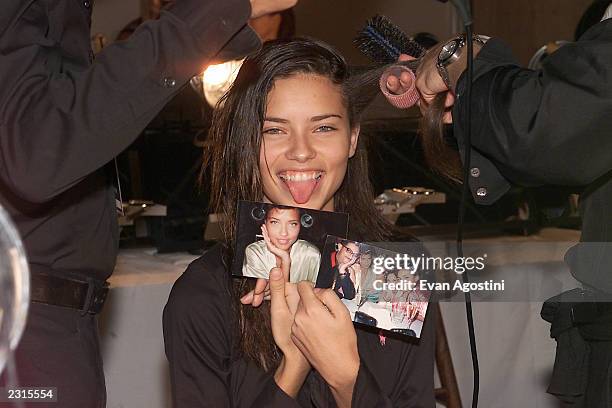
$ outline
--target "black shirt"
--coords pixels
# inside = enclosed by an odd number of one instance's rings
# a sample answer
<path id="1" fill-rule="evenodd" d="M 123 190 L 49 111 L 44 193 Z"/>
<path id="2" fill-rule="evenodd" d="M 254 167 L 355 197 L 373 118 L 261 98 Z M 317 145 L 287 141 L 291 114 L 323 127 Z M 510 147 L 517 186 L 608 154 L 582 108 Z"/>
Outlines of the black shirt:
<path id="1" fill-rule="evenodd" d="M 213 60 L 241 56 L 257 48 L 260 40 L 245 24 L 250 15 L 250 3 L 246 0 L 180 0 L 171 10 L 162 12 L 160 20 L 145 22 L 127 41 L 115 43 L 104 49 L 94 61 L 90 46 L 91 1 L 75 0 L 35 1 L 3 0 L 0 16 L 0 187 L 0 202 L 13 218 L 23 239 L 32 270 L 58 274 L 75 274 L 104 280 L 111 274 L 114 267 L 118 241 L 114 193 L 108 178 L 100 169 L 134 141 L 144 128 L 187 81 Z"/>
<path id="2" fill-rule="evenodd" d="M 345 299 L 350 300 L 354 299 L 356 294 L 355 286 L 353 282 L 347 269 L 346 273 L 342 275 L 339 273 L 339 269 L 338 264 L 332 268 L 331 274 L 335 277 L 333 290 L 341 299 Z"/>
<path id="3" fill-rule="evenodd" d="M 564 46 L 546 59 L 541 70 L 534 71 L 519 67 L 508 49 L 500 40 L 490 39 L 475 59 L 472 113 L 472 171 L 469 183 L 475 201 L 480 204 L 491 204 L 507 191 L 512 183 L 526 186 L 547 185 L 574 186 L 581 190 L 580 207 L 582 218 L 582 230 L 581 243 L 570 249 L 565 258 L 573 275 L 586 286 L 612 293 L 612 20 L 607 20 L 594 26 L 576 42 Z M 465 90 L 466 84 L 464 75 L 458 83 L 456 104 L 453 110 L 454 131 L 461 153 L 465 150 L 466 114 Z"/>
<path id="4" fill-rule="evenodd" d="M 217 245 L 191 264 L 184 274 L 175 283 L 164 311 L 163 320 L 165 348 L 170 367 L 173 400 L 174 408 L 228 407 L 334 407 L 335 402 L 328 386 L 318 373 L 311 371 L 295 401 L 277 386 L 272 374 L 266 373 L 250 362 L 239 356 L 235 349 L 236 340 L 235 321 L 230 295 L 231 275 L 223 266 L 221 245 Z M 378 334 L 357 329 L 358 347 L 361 364 L 353 396 L 353 407 L 407 407 L 435 407 L 433 388 L 434 328 L 433 314 L 428 314 L 420 341 L 387 338 L 383 347 Z"/>

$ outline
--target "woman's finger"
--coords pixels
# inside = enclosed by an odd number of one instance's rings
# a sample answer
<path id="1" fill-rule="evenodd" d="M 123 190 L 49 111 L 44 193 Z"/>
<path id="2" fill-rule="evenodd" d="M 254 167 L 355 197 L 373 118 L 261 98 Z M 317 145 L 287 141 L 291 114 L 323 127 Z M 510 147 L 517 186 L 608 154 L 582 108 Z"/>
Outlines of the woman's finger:
<path id="1" fill-rule="evenodd" d="M 350 314 L 348 310 L 344 304 L 332 290 L 328 289 L 315 289 L 313 293 L 317 298 L 327 309 L 334 317 L 347 316 L 350 320 Z"/>
<path id="2" fill-rule="evenodd" d="M 313 311 L 320 309 L 325 310 L 325 306 L 317 297 L 314 292 L 312 283 L 307 281 L 299 282 L 297 287 L 300 298 L 300 302 L 305 310 Z"/>
<path id="3" fill-rule="evenodd" d="M 261 230 L 263 238 L 268 247 L 270 247 L 272 244 L 269 237 L 267 230 L 267 228 L 265 224 L 262 224 L 261 226 Z"/>
<path id="4" fill-rule="evenodd" d="M 286 282 L 285 285 L 285 295 L 288 306 L 293 316 L 296 313 L 300 299 L 297 289 L 297 285 L 292 283 Z"/>
<path id="5" fill-rule="evenodd" d="M 252 290 L 247 293 L 247 294 L 243 296 L 240 300 L 242 304 L 251 304 L 253 300 L 254 291 Z"/>
<path id="6" fill-rule="evenodd" d="M 258 278 L 255 286 L 254 291 L 252 303 L 251 303 L 253 307 L 257 307 L 260 306 L 264 299 L 264 293 L 265 291 L 268 287 L 269 283 L 267 279 L 259 278 Z"/>
<path id="7" fill-rule="evenodd" d="M 275 313 L 281 316 L 287 314 L 289 310 L 286 299 L 285 294 L 285 282 L 282 271 L 278 268 L 272 268 L 270 272 L 269 289 L 271 304 L 271 313 Z"/>
<path id="8" fill-rule="evenodd" d="M 307 348 L 302 340 L 302 336 L 298 335 L 298 334 L 293 332 L 293 328 L 297 326 L 293 325 L 292 330 L 291 339 L 296 346 L 304 356 L 310 362 L 312 358 L 311 359 L 310 354 L 308 348 Z"/>
<path id="9" fill-rule="evenodd" d="M 261 303 L 261 301 L 258 301 L 257 305 L 254 304 L 255 295 L 255 291 L 251 290 L 240 299 L 240 302 L 245 305 L 250 304 L 253 306 L 259 306 Z M 267 288 L 263 293 L 263 301 L 264 300 L 270 300 L 270 292 Z M 258 299 L 261 295 L 262 296 L 261 294 L 258 295 Z"/>
<path id="10" fill-rule="evenodd" d="M 254 290 L 255 294 L 262 294 L 264 291 L 269 290 L 269 283 L 268 279 L 258 278 L 256 282 Z"/>

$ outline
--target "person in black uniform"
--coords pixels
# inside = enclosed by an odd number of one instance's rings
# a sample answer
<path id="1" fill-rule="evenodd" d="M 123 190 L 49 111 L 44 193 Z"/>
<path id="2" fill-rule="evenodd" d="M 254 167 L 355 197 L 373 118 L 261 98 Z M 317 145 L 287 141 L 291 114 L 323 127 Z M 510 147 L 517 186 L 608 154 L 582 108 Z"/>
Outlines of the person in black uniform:
<path id="1" fill-rule="evenodd" d="M 368 176 L 366 150 L 359 132 L 359 114 L 350 79 L 345 60 L 330 47 L 314 40 L 296 39 L 265 44 L 261 52 L 245 61 L 213 122 L 205 163 L 210 166 L 212 208 L 224 215 L 225 245 L 219 244 L 192 263 L 174 285 L 164 310 L 163 323 L 166 356 L 169 360 L 174 408 L 223 407 L 434 407 L 433 372 L 435 337 L 433 316 L 427 316 L 421 341 L 379 337 L 377 332 L 354 328 L 347 309 L 332 289 L 313 289 L 310 282 L 290 283 L 287 262 L 270 270 L 270 302 L 254 303 L 255 279 L 232 278 L 228 265 L 232 264 L 238 200 L 263 200 L 277 204 L 348 213 L 351 218 L 350 239 L 385 240 L 390 236 L 390 227 L 373 205 L 374 194 Z"/>
<path id="2" fill-rule="evenodd" d="M 352 267 L 359 259 L 360 253 L 360 247 L 358 243 L 345 240 L 338 243 L 339 248 L 336 252 L 336 264 L 331 271 L 334 281 L 332 287 L 335 293 L 342 299 L 353 300 L 356 294 L 356 276 Z"/>
<path id="3" fill-rule="evenodd" d="M 146 22 L 126 41 L 110 45 L 94 59 L 89 40 L 92 0 L 31 1 L 3 0 L 0 24 L 0 202 L 12 216 L 24 241 L 32 274 L 32 303 L 25 333 L 15 355 L 19 386 L 57 387 L 58 402 L 51 406 L 72 407 L 104 407 L 106 395 L 98 341 L 96 316 L 104 301 L 106 280 L 113 271 L 118 245 L 114 190 L 102 167 L 133 142 L 143 129 L 186 82 L 212 61 L 235 58 L 257 49 L 260 44 L 259 38 L 247 25 L 248 19 L 294 6 L 297 0 L 181 0 L 162 14 L 159 20 Z"/>
<path id="4" fill-rule="evenodd" d="M 545 184 L 571 186 L 581 189 L 580 208 L 582 219 L 581 242 L 569 250 L 565 258 L 573 276 L 583 284 L 582 288 L 567 292 L 548 300 L 542 308 L 542 317 L 552 323 L 551 334 L 557 341 L 557 355 L 549 392 L 578 407 L 609 408 L 612 404 L 612 282 L 612 88 L 612 20 L 605 19 L 583 33 L 576 42 L 563 46 L 545 60 L 541 69 L 536 71 L 521 68 L 505 45 L 497 39 L 475 42 L 475 52 L 472 115 L 472 154 L 469 183 L 475 203 L 487 205 L 494 202 L 508 191 L 511 184 L 530 186 Z M 467 85 L 464 74 L 467 58 L 463 42 L 458 38 L 437 45 L 426 55 L 417 72 L 416 85 L 421 95 L 420 108 L 427 115 L 434 108 L 436 97 L 446 93 L 445 102 L 447 113 L 439 116 L 446 122 L 453 124 L 453 134 L 460 151 L 465 151 L 466 117 L 465 89 Z M 390 91 L 399 94 L 407 90 L 397 77 L 386 83 Z M 590 10 L 599 9 L 606 19 L 612 16 L 612 8 L 598 1 Z"/>

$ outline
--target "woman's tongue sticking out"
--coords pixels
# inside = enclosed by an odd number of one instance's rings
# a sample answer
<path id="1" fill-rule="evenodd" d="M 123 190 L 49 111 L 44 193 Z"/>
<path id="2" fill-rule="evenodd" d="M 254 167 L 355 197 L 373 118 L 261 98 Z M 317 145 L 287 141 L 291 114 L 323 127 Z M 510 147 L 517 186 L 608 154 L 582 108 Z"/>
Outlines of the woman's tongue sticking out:
<path id="1" fill-rule="evenodd" d="M 304 204 L 309 201 L 317 186 L 321 177 L 321 172 L 287 172 L 281 176 L 281 178 L 288 188 L 294 200 L 297 204 Z"/>

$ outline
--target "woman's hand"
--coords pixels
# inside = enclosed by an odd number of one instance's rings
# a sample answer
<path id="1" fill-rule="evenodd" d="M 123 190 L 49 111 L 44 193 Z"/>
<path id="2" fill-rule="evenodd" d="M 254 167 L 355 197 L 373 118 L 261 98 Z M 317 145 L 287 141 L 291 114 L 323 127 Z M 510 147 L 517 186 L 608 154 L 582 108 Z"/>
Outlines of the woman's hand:
<path id="1" fill-rule="evenodd" d="M 339 263 L 338 266 L 338 270 L 339 274 L 343 275 L 347 273 L 348 268 L 356 263 L 358 259 L 358 255 L 357 254 L 353 254 L 347 263 Z"/>
<path id="2" fill-rule="evenodd" d="M 254 289 L 250 291 L 240 299 L 240 302 L 245 305 L 249 304 L 254 307 L 259 307 L 262 303 L 264 299 L 269 299 L 270 294 L 269 283 L 268 279 L 258 278 L 255 285 Z"/>
<path id="3" fill-rule="evenodd" d="M 351 405 L 352 395 L 360 364 L 356 334 L 348 310 L 332 290 L 314 289 L 309 282 L 299 282 L 298 287 L 300 298 L 292 329 L 292 339 L 303 354 L 329 385 L 339 407 L 347 407 Z"/>
<path id="4" fill-rule="evenodd" d="M 259 278 L 258 277 L 254 290 L 250 291 L 240 299 L 242 304 L 250 304 L 254 307 L 259 307 L 263 301 L 270 299 L 270 287 L 267 279 Z M 277 265 L 288 277 L 290 272 L 291 261 L 288 250 L 287 252 L 275 246 L 270 239 L 265 224 L 263 224 L 261 229 L 264 240 L 269 251 L 277 257 Z"/>
<path id="5" fill-rule="evenodd" d="M 283 353 L 283 358 L 274 376 L 275 380 L 279 387 L 289 395 L 296 397 L 311 367 L 308 361 L 294 343 L 291 336 L 291 329 L 294 322 L 294 317 L 300 300 L 296 285 L 288 282 L 288 275 L 284 274 L 280 268 L 273 268 L 270 272 L 271 322 L 272 333 L 276 344 Z"/>
<path id="6" fill-rule="evenodd" d="M 262 223 L 261 229 L 263 238 L 269 251 L 276 256 L 277 260 L 277 267 L 283 268 L 283 273 L 287 272 L 287 277 L 289 274 L 290 267 L 291 261 L 289 251 L 284 250 L 277 247 L 273 244 L 269 237 L 266 225 Z M 280 258 L 280 264 L 278 261 Z"/>

